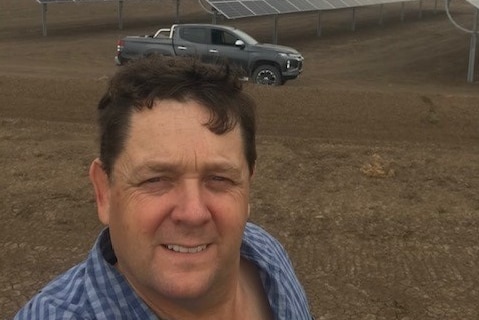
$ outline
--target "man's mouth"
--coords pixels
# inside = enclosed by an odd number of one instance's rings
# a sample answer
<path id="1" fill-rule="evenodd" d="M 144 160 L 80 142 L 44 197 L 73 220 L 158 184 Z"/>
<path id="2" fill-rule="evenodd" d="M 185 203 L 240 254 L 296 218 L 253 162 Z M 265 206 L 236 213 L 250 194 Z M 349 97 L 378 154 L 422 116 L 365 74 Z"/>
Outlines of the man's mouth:
<path id="1" fill-rule="evenodd" d="M 164 246 L 166 247 L 166 248 L 175 252 L 184 253 L 197 253 L 202 251 L 206 249 L 207 245 L 206 244 L 194 247 L 186 247 L 178 245 L 170 244 Z"/>

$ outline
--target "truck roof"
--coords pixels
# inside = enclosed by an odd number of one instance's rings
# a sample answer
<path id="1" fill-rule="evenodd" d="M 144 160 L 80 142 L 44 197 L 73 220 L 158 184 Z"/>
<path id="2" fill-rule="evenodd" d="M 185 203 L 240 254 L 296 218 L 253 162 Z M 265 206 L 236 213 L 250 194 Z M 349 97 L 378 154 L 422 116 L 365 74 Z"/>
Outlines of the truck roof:
<path id="1" fill-rule="evenodd" d="M 237 30 L 237 28 L 235 27 L 224 25 L 213 24 L 201 23 L 182 23 L 180 24 L 176 24 L 172 25 L 172 29 L 173 28 L 177 26 L 194 26 L 203 27 L 220 28 L 232 30 Z"/>

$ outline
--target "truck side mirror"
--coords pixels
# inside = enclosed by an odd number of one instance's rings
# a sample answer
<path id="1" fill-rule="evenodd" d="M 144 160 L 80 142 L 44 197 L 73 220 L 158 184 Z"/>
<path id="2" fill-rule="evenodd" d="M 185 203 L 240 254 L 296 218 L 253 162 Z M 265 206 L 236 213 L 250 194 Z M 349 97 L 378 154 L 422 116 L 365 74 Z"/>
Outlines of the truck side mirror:
<path id="1" fill-rule="evenodd" d="M 245 44 L 243 40 L 236 40 L 235 42 L 235 46 L 241 48 L 242 50 L 245 46 Z"/>

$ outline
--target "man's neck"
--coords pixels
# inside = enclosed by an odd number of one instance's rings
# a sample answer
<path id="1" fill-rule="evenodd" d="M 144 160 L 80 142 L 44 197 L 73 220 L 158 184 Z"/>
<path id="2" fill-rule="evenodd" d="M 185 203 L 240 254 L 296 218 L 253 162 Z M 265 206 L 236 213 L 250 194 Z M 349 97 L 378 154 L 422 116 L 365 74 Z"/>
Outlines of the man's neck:
<path id="1" fill-rule="evenodd" d="M 222 320 L 226 319 L 233 320 L 260 320 L 273 319 L 271 309 L 257 269 L 254 264 L 246 260 L 242 259 L 240 265 L 240 271 L 238 275 L 232 279 L 227 279 L 231 282 L 220 292 L 216 292 L 198 299 L 175 301 L 164 301 L 160 304 L 155 304 L 150 301 L 146 300 L 145 301 L 161 320 Z"/>

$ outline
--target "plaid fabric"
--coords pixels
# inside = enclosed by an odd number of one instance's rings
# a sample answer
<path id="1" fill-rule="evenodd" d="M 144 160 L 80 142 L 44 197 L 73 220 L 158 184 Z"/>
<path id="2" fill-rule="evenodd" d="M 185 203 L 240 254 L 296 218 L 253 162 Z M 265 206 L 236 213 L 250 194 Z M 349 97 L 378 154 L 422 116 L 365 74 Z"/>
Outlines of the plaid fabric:
<path id="1" fill-rule="evenodd" d="M 241 256 L 251 261 L 256 264 L 260 271 L 260 275 L 272 310 L 276 320 L 307 320 L 312 319 L 304 290 L 296 276 L 291 263 L 282 245 L 274 238 L 258 226 L 248 222 L 245 232 L 241 249 Z"/>
<path id="2" fill-rule="evenodd" d="M 142 301 L 131 288 L 124 278 L 111 263 L 117 262 L 112 248 L 108 229 L 104 229 L 98 238 L 87 259 L 52 281 L 45 287 L 29 302 L 19 311 L 14 320 L 24 320 L 97 319 L 113 320 L 158 319 L 155 315 Z"/>
<path id="3" fill-rule="evenodd" d="M 121 274 L 113 266 L 116 260 L 111 244 L 108 229 L 104 229 L 100 235 L 86 260 L 55 279 L 45 287 L 17 313 L 14 320 L 22 320 L 88 319 L 112 319 L 139 320 L 158 319 L 145 303 L 138 297 Z M 248 223 L 246 227 L 241 250 L 241 256 L 255 263 L 258 268 L 274 315 L 276 320 L 307 320 L 311 319 L 307 301 L 304 291 L 295 275 L 290 261 L 285 251 L 278 241 L 254 224 Z"/>

